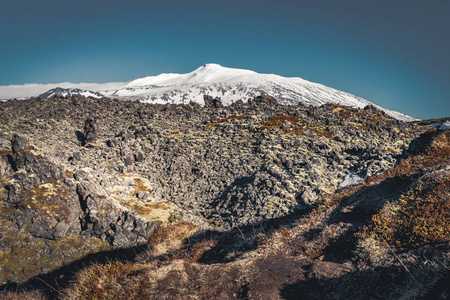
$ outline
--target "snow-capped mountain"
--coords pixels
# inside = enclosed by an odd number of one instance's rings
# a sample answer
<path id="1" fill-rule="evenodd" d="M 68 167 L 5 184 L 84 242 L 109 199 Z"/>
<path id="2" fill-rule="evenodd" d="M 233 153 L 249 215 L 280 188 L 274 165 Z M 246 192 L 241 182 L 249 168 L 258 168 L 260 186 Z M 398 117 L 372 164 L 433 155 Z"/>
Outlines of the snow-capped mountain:
<path id="1" fill-rule="evenodd" d="M 95 83 L 79 83 L 64 82 L 60 83 L 53 83 L 43 84 L 29 83 L 21 85 L 14 85 L 0 86 L 0 99 L 4 100 L 13 99 L 23 99 L 32 97 L 36 97 L 41 94 L 45 93 L 50 90 L 58 87 L 66 89 L 79 89 L 97 92 L 97 91 L 102 90 L 111 90 L 120 88 L 126 85 L 128 82 L 112 82 L 99 84 Z"/>
<path id="2" fill-rule="evenodd" d="M 281 103 L 294 105 L 300 103 L 307 105 L 319 106 L 326 103 L 334 103 L 358 108 L 362 108 L 370 104 L 384 111 L 395 118 L 406 121 L 411 121 L 416 119 L 398 112 L 383 108 L 357 96 L 296 77 L 289 78 L 271 74 L 260 74 L 253 71 L 223 67 L 217 64 L 207 64 L 189 73 L 183 74 L 163 74 L 141 78 L 126 83 L 92 84 L 92 88 L 88 88 L 82 92 L 70 90 L 71 87 L 66 84 L 64 95 L 77 95 L 98 97 L 102 96 L 134 100 L 150 103 L 172 103 L 176 104 L 194 102 L 204 105 L 203 95 L 207 94 L 213 97 L 221 97 L 223 104 L 228 105 L 238 100 L 246 100 L 265 93 L 274 97 Z M 57 94 L 49 91 L 39 97 L 51 97 Z M 0 87 L 0 98 L 6 99 L 2 95 L 2 87 Z M 74 84 L 73 88 L 81 88 Z"/>
<path id="3" fill-rule="evenodd" d="M 103 94 L 96 92 L 74 88 L 62 88 L 59 87 L 52 89 L 38 96 L 41 98 L 51 98 L 56 96 L 61 97 L 69 97 L 73 96 L 82 97 L 89 97 L 100 98 L 104 96 Z"/>
<path id="4" fill-rule="evenodd" d="M 207 64 L 187 74 L 164 74 L 137 79 L 130 82 L 123 87 L 114 91 L 100 91 L 106 96 L 123 98 L 138 99 L 144 102 L 153 103 L 186 103 L 194 101 L 204 105 L 203 95 L 207 94 L 214 97 L 220 97 L 226 106 L 240 99 L 244 101 L 264 93 L 268 94 L 276 98 L 281 104 L 294 104 L 302 103 L 306 105 L 319 106 L 326 103 L 333 103 L 360 108 L 364 107 L 370 104 L 383 110 L 393 117 L 401 120 L 410 121 L 415 119 L 401 113 L 379 107 L 365 99 L 316 83 L 310 82 L 298 77 L 288 78 L 271 74 L 261 74 L 248 70 L 228 68 L 215 64 Z"/>

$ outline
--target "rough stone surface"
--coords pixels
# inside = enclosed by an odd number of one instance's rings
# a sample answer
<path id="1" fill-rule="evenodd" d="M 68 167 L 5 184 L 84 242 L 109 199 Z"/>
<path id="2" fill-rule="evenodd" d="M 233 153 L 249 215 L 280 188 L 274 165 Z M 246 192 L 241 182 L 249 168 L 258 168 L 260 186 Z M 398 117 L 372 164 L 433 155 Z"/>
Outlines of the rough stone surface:
<path id="1" fill-rule="evenodd" d="M 146 242 L 157 225 L 179 220 L 190 221 L 203 228 L 226 230 L 238 226 L 256 224 L 263 220 L 283 217 L 311 205 L 335 191 L 349 174 L 355 174 L 363 179 L 393 167 L 407 150 L 411 141 L 426 129 L 418 125 L 401 122 L 372 107 L 363 110 L 333 105 L 315 107 L 279 105 L 273 97 L 262 95 L 247 102 L 239 101 L 225 108 L 220 100 L 205 95 L 205 107 L 193 103 L 180 105 L 151 105 L 138 102 L 87 98 L 58 98 L 0 102 L 0 202 L 0 244 L 9 254 L 16 242 L 1 242 L 11 236 L 20 234 L 30 247 L 41 249 L 38 256 L 45 260 L 51 254 L 44 254 L 42 244 L 53 248 L 65 241 L 82 241 L 92 249 L 99 249 L 106 244 L 112 248 L 133 246 Z M 55 257 L 65 252 L 61 250 L 52 250 Z"/>

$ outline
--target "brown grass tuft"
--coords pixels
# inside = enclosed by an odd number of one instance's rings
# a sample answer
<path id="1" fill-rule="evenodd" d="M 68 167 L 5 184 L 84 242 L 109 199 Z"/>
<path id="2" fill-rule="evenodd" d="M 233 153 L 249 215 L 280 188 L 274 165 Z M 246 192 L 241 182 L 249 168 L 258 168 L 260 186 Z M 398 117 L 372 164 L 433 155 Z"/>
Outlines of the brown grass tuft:
<path id="1" fill-rule="evenodd" d="M 67 299 L 146 299 L 152 299 L 152 281 L 146 276 L 147 271 L 151 269 L 148 265 L 144 265 L 128 263 L 124 263 L 117 261 L 104 264 L 96 264 L 89 267 L 78 272 L 75 280 L 72 286 L 63 292 L 64 298 Z"/>
<path id="2" fill-rule="evenodd" d="M 370 226 L 367 227 L 358 235 L 363 238 L 373 237 L 387 244 L 399 247 L 417 247 L 426 244 L 450 242 L 450 172 L 443 172 L 443 174 L 431 174 L 426 176 L 407 192 L 401 196 L 397 203 L 390 206 L 379 213 L 373 216 Z"/>

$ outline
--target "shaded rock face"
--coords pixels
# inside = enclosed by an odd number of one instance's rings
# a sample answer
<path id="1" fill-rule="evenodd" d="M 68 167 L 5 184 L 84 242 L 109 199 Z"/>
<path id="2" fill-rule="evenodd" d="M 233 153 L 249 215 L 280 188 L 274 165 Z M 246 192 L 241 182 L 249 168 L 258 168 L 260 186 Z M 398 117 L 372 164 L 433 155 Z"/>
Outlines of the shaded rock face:
<path id="1" fill-rule="evenodd" d="M 13 154 L 16 155 L 21 151 L 23 151 L 29 148 L 28 141 L 24 138 L 14 133 L 13 138 L 11 141 L 11 146 Z"/>
<path id="2" fill-rule="evenodd" d="M 84 145 L 91 142 L 95 142 L 95 141 L 97 137 L 97 130 L 94 123 L 95 123 L 93 119 L 88 118 L 85 122 L 84 128 L 83 139 L 82 145 Z"/>
<path id="3" fill-rule="evenodd" d="M 67 184 L 69 180 L 61 170 L 60 168 L 36 154 L 36 150 L 30 147 L 27 139 L 18 135 L 14 135 L 11 141 L 12 154 L 9 158 L 10 172 L 7 172 L 3 175 L 12 175 L 4 187 L 8 192 L 5 201 L 10 206 L 19 208 L 22 214 L 14 220 L 19 227 L 31 224 L 29 232 L 32 236 L 39 238 L 53 239 L 60 238 L 68 234 L 79 234 L 80 228 L 77 211 L 81 210 L 74 190 Z"/>
<path id="4" fill-rule="evenodd" d="M 106 243 L 114 248 L 135 246 L 146 242 L 156 226 L 155 222 L 148 221 L 114 202 L 93 177 L 88 167 L 77 170 L 75 174 L 64 172 L 62 167 L 48 160 L 35 148 L 30 145 L 27 138 L 14 134 L 11 140 L 11 150 L 2 151 L 0 158 L 0 177 L 2 181 L 2 187 L 0 191 L 0 246 L 2 253 L 21 257 L 21 251 L 31 254 L 39 258 L 38 265 L 45 266 L 51 265 L 52 257 L 58 257 L 55 267 L 97 249 L 103 248 Z M 20 280 L 24 274 L 33 275 L 31 268 L 36 272 L 40 268 L 31 263 L 24 265 L 23 269 L 7 273 L 1 272 L 8 278 Z M 65 253 L 66 248 L 60 249 L 60 243 L 78 242 L 81 252 Z M 3 255 L 1 259 L 5 259 L 5 267 L 16 267 L 17 263 L 9 265 L 8 255 Z M 97 240 L 95 248 L 90 245 L 92 238 Z M 20 239 L 14 238 L 20 235 Z"/>
<path id="5" fill-rule="evenodd" d="M 223 107 L 221 99 L 218 97 L 214 98 L 208 95 L 204 95 L 203 99 L 204 99 L 206 109 L 207 108 L 221 108 Z"/>
<path id="6" fill-rule="evenodd" d="M 276 99 L 266 94 L 261 94 L 261 95 L 256 97 L 250 101 L 251 104 L 260 105 L 277 105 L 278 103 Z"/>
<path id="7" fill-rule="evenodd" d="M 147 222 L 137 216 L 132 212 L 119 208 L 114 202 L 106 196 L 107 192 L 99 185 L 92 180 L 91 170 L 88 168 L 84 168 L 77 171 L 74 177 L 77 181 L 76 190 L 80 201 L 81 209 L 80 221 L 82 230 L 86 233 L 98 237 L 105 236 L 107 241 L 115 247 L 125 247 L 146 242 L 156 225 L 154 222 Z"/>
<path id="8" fill-rule="evenodd" d="M 0 102 L 0 132 L 8 133 L 0 136 L 0 226 L 1 240 L 8 236 L 23 234 L 39 250 L 43 243 L 53 249 L 59 248 L 53 244 L 68 240 L 96 246 L 88 246 L 87 252 L 100 247 L 128 247 L 146 242 L 157 225 L 177 220 L 190 221 L 201 227 L 224 230 L 237 226 L 256 224 L 264 220 L 286 216 L 299 209 L 306 208 L 335 191 L 350 173 L 362 178 L 376 174 L 392 167 L 407 148 L 410 142 L 426 129 L 416 125 L 400 122 L 371 107 L 364 110 L 329 105 L 320 107 L 288 106 L 278 104 L 273 97 L 262 95 L 245 103 L 241 101 L 224 108 L 219 100 L 205 95 L 205 108 L 196 104 L 174 105 L 151 105 L 138 102 L 87 98 L 55 98 L 43 101 L 36 99 Z M 54 256 L 62 250 L 52 250 Z M 17 119 L 18 113 L 25 118 Z"/>
<path id="9" fill-rule="evenodd" d="M 12 204 L 19 205 L 31 218 L 30 235 L 39 238 L 54 239 L 82 232 L 97 237 L 101 237 L 106 235 L 106 239 L 113 245 L 123 247 L 135 245 L 139 242 L 137 237 L 142 237 L 141 242 L 145 242 L 154 228 L 154 224 L 135 217 L 133 213 L 120 208 L 107 196 L 107 192 L 94 180 L 89 168 L 83 168 L 76 171 L 72 178 L 67 177 L 57 166 L 33 154 L 26 138 L 14 135 L 11 144 L 13 156 L 12 164 L 16 170 L 13 178 L 14 182 L 5 186 L 9 192 L 7 202 Z M 21 188 L 25 190 L 20 192 Z"/>

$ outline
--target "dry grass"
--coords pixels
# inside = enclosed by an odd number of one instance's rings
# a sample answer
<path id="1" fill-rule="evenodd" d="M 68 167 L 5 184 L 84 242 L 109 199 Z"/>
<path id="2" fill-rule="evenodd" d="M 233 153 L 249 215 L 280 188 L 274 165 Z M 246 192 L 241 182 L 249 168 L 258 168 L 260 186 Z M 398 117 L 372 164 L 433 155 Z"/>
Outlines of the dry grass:
<path id="1" fill-rule="evenodd" d="M 37 291 L 24 291 L 22 292 L 5 292 L 0 294 L 0 298 L 4 300 L 44 300 L 49 298 Z"/>
<path id="2" fill-rule="evenodd" d="M 185 239 L 193 235 L 198 229 L 195 225 L 189 222 L 182 221 L 177 223 L 164 226 L 158 226 L 151 236 L 149 240 L 149 250 L 146 256 L 151 258 L 165 254 L 176 250 L 181 248 Z"/>
<path id="3" fill-rule="evenodd" d="M 124 263 L 116 261 L 102 265 L 97 264 L 78 272 L 77 276 L 71 287 L 62 292 L 62 299 L 206 299 L 237 299 L 242 292 L 243 286 L 239 268 L 235 266 L 217 266 L 209 267 L 182 261 L 156 269 L 148 265 L 143 265 Z"/>
<path id="4" fill-rule="evenodd" d="M 149 182 L 147 181 L 149 180 L 142 180 L 144 179 L 137 177 L 132 178 L 134 179 L 135 186 L 134 187 L 134 193 L 136 194 L 140 192 L 149 192 L 152 190 Z"/>
<path id="5" fill-rule="evenodd" d="M 370 226 L 366 227 L 359 236 L 363 238 L 374 237 L 387 244 L 399 247 L 417 247 L 426 244 L 450 242 L 450 171 L 443 171 L 429 174 L 423 178 L 413 187 L 406 193 L 401 196 L 397 203 L 389 205 L 381 212 L 373 216 Z"/>
<path id="6" fill-rule="evenodd" d="M 303 272 L 301 268 L 301 264 L 298 261 L 292 257 L 287 256 L 281 252 L 277 252 L 272 254 L 256 259 L 248 269 L 250 277 L 248 278 L 250 291 L 249 292 L 250 299 L 282 299 L 279 293 L 280 289 L 286 284 L 288 284 L 301 278 Z"/>
<path id="7" fill-rule="evenodd" d="M 191 262 L 198 262 L 198 261 L 206 251 L 210 250 L 210 249 L 218 244 L 218 240 L 206 240 L 204 241 L 198 242 L 192 245 L 189 245 L 186 247 L 181 248 L 167 255 L 166 259 L 170 261 L 177 260 L 185 260 Z"/>
<path id="8" fill-rule="evenodd" d="M 161 275 L 156 275 L 154 294 L 156 299 L 202 299 L 206 300 L 215 299 L 243 299 L 243 294 L 244 286 L 242 278 L 242 269 L 234 265 L 229 266 L 227 265 L 205 266 L 191 263 L 184 261 L 180 261 L 168 266 L 168 270 Z"/>
<path id="9" fill-rule="evenodd" d="M 62 293 L 62 298 L 67 299 L 112 299 L 152 299 L 152 294 L 151 281 L 145 273 L 152 268 L 147 265 L 143 265 L 132 263 L 126 263 L 115 261 L 105 264 L 96 264 L 89 267 L 78 272 L 75 280 L 71 287 Z"/>

